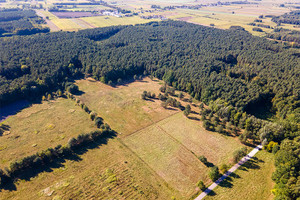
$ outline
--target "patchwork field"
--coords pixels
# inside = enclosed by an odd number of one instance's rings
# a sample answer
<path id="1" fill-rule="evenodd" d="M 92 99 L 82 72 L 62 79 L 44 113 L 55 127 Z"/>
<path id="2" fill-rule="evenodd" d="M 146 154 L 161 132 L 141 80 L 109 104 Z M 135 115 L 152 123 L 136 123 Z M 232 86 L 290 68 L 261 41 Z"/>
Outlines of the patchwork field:
<path id="1" fill-rule="evenodd" d="M 271 179 L 272 172 L 275 170 L 274 162 L 274 158 L 273 154 L 268 153 L 264 151 L 259 151 L 253 159 L 246 163 L 231 176 L 225 180 L 222 184 L 215 189 L 211 195 L 203 199 L 208 200 L 226 200 L 239 199 L 252 200 L 259 199 L 270 200 L 274 198 L 271 192 L 274 185 Z"/>
<path id="2" fill-rule="evenodd" d="M 123 17 L 105 16 L 99 16 L 95 17 L 86 17 L 81 19 L 92 25 L 98 27 L 103 27 L 117 25 L 133 25 L 137 24 L 146 23 L 153 21 L 158 21 L 158 19 L 143 19 L 138 16 L 128 17 Z"/>
<path id="3" fill-rule="evenodd" d="M 10 162 L 46 149 L 50 147 L 54 147 L 59 144 L 66 144 L 70 138 L 78 135 L 81 133 L 86 133 L 96 129 L 94 123 L 89 119 L 89 115 L 82 110 L 79 106 L 75 106 L 74 102 L 67 99 L 60 98 L 56 100 L 44 102 L 41 104 L 35 104 L 32 106 L 24 109 L 17 114 L 6 119 L 3 123 L 9 126 L 9 131 L 0 136 L 0 168 L 2 169 L 8 166 Z"/>

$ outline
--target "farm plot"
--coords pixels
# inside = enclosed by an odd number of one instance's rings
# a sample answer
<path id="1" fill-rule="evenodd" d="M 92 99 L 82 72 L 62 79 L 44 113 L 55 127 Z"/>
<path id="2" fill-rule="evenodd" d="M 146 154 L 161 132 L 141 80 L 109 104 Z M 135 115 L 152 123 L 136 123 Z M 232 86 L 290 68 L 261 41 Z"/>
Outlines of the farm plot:
<path id="1" fill-rule="evenodd" d="M 143 19 L 138 16 L 128 17 L 123 17 L 105 16 L 99 16 L 95 17 L 89 17 L 83 18 L 81 19 L 97 27 L 103 27 L 117 25 L 133 25 L 137 24 L 146 23 L 153 21 L 158 21 L 158 19 Z"/>
<path id="2" fill-rule="evenodd" d="M 50 12 L 59 18 L 77 18 L 86 17 L 99 16 L 100 14 L 89 12 L 83 11 L 85 12 L 81 12 L 77 11 L 79 12 Z"/>

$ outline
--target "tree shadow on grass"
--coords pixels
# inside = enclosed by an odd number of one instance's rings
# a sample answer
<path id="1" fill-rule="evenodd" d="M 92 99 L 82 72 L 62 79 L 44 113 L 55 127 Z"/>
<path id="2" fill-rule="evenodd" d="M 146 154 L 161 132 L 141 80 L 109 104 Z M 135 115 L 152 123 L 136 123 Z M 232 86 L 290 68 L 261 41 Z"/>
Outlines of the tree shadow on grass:
<path id="1" fill-rule="evenodd" d="M 72 151 L 72 153 L 68 155 L 61 157 L 53 159 L 50 161 L 41 165 L 34 167 L 28 168 L 20 172 L 14 174 L 10 177 L 6 177 L 5 182 L 0 188 L 0 193 L 2 189 L 5 190 L 14 191 L 12 190 L 17 190 L 16 186 L 14 182 L 18 180 L 23 180 L 28 181 L 32 178 L 43 172 L 51 172 L 55 169 L 60 168 L 65 166 L 64 163 L 68 160 L 79 162 L 83 159 L 79 157 L 81 156 L 79 155 L 83 155 L 91 149 L 100 148 L 100 146 L 105 145 L 107 144 L 109 139 L 112 139 L 116 137 L 117 133 L 116 132 L 112 132 L 109 134 L 103 135 L 103 136 L 92 142 L 88 143 L 85 144 Z"/>
<path id="2" fill-rule="evenodd" d="M 152 99 L 148 98 L 144 100 L 147 100 L 145 101 L 156 102 Z"/>
<path id="3" fill-rule="evenodd" d="M 264 161 L 262 160 L 260 160 L 255 157 L 253 157 L 242 165 L 241 165 L 239 169 L 245 171 L 249 171 L 249 169 L 260 169 L 259 163 L 264 163 Z"/>
<path id="4" fill-rule="evenodd" d="M 207 167 L 214 167 L 214 164 L 210 162 L 206 161 L 208 162 L 204 163 Z"/>
<path id="5" fill-rule="evenodd" d="M 250 169 L 260 169 L 260 165 L 259 167 L 258 163 L 264 163 L 264 161 L 256 158 L 257 157 L 253 157 L 253 158 L 249 160 L 241 166 L 240 165 L 239 170 L 248 171 Z M 234 179 L 241 178 L 239 175 L 234 172 L 232 172 L 228 177 L 221 182 L 220 182 L 219 186 L 228 188 L 232 188 Z"/>
<path id="6" fill-rule="evenodd" d="M 207 189 L 205 192 L 206 192 L 208 196 L 215 196 L 217 194 L 212 190 Z"/>
<path id="7" fill-rule="evenodd" d="M 226 177 L 219 185 L 219 186 L 228 188 L 232 188 L 234 179 L 239 178 L 240 178 L 240 176 L 233 172 L 229 175 L 231 176 Z"/>
<path id="8" fill-rule="evenodd" d="M 199 121 L 200 121 L 200 119 L 196 117 L 193 117 L 189 116 L 188 118 L 192 120 Z"/>

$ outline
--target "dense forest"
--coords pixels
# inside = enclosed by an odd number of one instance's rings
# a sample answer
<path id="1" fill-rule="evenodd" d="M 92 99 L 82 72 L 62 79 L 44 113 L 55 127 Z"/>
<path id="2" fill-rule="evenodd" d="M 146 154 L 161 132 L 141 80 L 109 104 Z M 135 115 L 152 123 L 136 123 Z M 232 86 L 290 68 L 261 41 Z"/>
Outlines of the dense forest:
<path id="1" fill-rule="evenodd" d="M 48 28 L 42 28 L 37 26 L 37 25 L 46 23 L 42 18 L 36 15 L 35 11 L 31 10 L 11 9 L 2 9 L 4 10 L 0 10 L 0 37 L 6 36 L 17 35 L 29 35 L 37 33 L 45 33 L 50 31 L 50 29 Z"/>
<path id="2" fill-rule="evenodd" d="M 291 24 L 300 25 L 300 10 L 295 10 L 297 11 L 293 11 L 289 13 L 286 13 L 280 16 L 274 16 L 272 19 L 272 21 L 278 24 L 282 23 Z"/>
<path id="3" fill-rule="evenodd" d="M 61 32 L 38 35 L 17 37 L 0 40 L 0 74 L 1 78 L 0 95 L 0 102 L 4 104 L 11 101 L 32 96 L 59 85 L 69 78 L 83 74 L 89 74 L 105 83 L 117 82 L 118 78 L 125 79 L 132 77 L 136 74 L 152 74 L 178 89 L 189 92 L 192 96 L 205 102 L 220 98 L 243 110 L 262 104 L 272 104 L 272 108 L 276 111 L 279 118 L 288 118 L 299 123 L 299 98 L 300 94 L 299 73 L 299 53 L 291 49 L 287 49 L 263 38 L 254 37 L 246 31 L 228 30 L 220 30 L 212 28 L 199 26 L 182 22 L 165 21 L 160 23 L 155 22 L 145 25 L 108 27 L 108 28 L 85 30 L 74 33 Z"/>
<path id="4" fill-rule="evenodd" d="M 1 105 L 23 98 L 30 98 L 39 97 L 46 92 L 59 89 L 64 89 L 69 80 L 91 75 L 96 79 L 111 85 L 116 84 L 122 80 L 142 75 L 151 75 L 163 80 L 169 85 L 179 90 L 187 92 L 197 99 L 211 105 L 213 109 L 207 113 L 212 117 L 217 114 L 226 119 L 219 127 L 228 123 L 239 125 L 247 131 L 246 137 L 255 140 L 263 140 L 268 143 L 272 141 L 281 145 L 276 147 L 279 153 L 284 151 L 285 147 L 280 147 L 288 141 L 298 142 L 300 117 L 300 83 L 299 79 L 300 71 L 300 54 L 294 49 L 282 46 L 273 41 L 253 36 L 242 29 L 233 28 L 228 30 L 222 30 L 176 21 L 164 21 L 132 26 L 118 26 L 85 30 L 74 32 L 61 32 L 24 36 L 18 36 L 0 39 L 0 101 Z M 283 168 L 285 161 L 278 161 L 276 173 L 273 178 L 276 182 L 277 192 L 276 196 L 294 200 L 300 196 L 294 185 L 294 181 L 299 182 L 299 153 L 296 152 L 294 162 L 289 164 L 290 168 Z M 260 110 L 261 115 L 272 112 L 278 123 L 267 123 L 256 118 L 247 117 L 246 114 L 257 114 Z M 214 106 L 210 103 L 218 99 L 222 99 L 222 103 Z M 291 175 L 290 170 L 298 171 Z"/>
<path id="5" fill-rule="evenodd" d="M 279 28 L 275 28 L 273 33 L 267 33 L 266 37 L 269 38 L 277 40 L 292 42 L 294 43 L 293 46 L 294 47 L 298 47 L 299 49 L 300 43 L 300 31 L 292 30 L 292 31 L 287 29 Z"/>

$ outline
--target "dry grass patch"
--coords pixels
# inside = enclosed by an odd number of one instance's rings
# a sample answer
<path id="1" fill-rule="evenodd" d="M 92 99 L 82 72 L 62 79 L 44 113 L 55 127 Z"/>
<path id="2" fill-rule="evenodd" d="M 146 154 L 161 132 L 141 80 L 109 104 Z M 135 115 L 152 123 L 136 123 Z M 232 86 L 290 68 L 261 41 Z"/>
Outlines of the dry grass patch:
<path id="1" fill-rule="evenodd" d="M 61 166 L 57 168 L 52 168 L 52 173 L 44 172 L 34 177 L 29 181 L 21 181 L 17 182 L 15 191 L 10 191 L 4 190 L 0 193 L 1 199 L 52 199 L 56 198 L 65 199 L 170 199 L 173 195 L 180 198 L 180 195 L 172 189 L 157 175 L 125 146 L 117 139 L 109 140 L 107 144 L 103 145 L 98 148 L 90 149 L 80 156 L 80 162 L 68 160 Z"/>
<path id="2" fill-rule="evenodd" d="M 0 168 L 7 166 L 10 162 L 46 149 L 50 147 L 54 147 L 59 144 L 66 144 L 69 138 L 79 135 L 81 133 L 89 132 L 96 129 L 94 123 L 89 119 L 89 115 L 82 110 L 79 106 L 75 106 L 74 102 L 67 99 L 60 98 L 56 100 L 39 104 L 35 104 L 30 107 L 24 109 L 17 114 L 6 119 L 3 123 L 11 127 L 8 135 L 0 136 Z"/>
<path id="3" fill-rule="evenodd" d="M 195 192 L 195 185 L 200 179 L 207 180 L 207 169 L 197 158 L 197 157 L 184 147 L 182 144 L 175 140 L 167 134 L 156 124 L 155 124 L 142 130 L 123 139 L 125 144 L 131 149 L 143 160 L 160 176 L 167 182 L 181 193 L 183 196 L 188 197 Z"/>
<path id="4" fill-rule="evenodd" d="M 177 110 L 166 110 L 161 107 L 161 103 L 159 100 L 147 101 L 141 99 L 141 95 L 144 90 L 151 91 L 158 95 L 160 86 L 159 81 L 153 81 L 148 78 L 146 78 L 141 81 L 136 81 L 132 83 L 114 88 L 92 79 L 78 80 L 76 83 L 84 94 L 77 97 L 81 100 L 92 110 L 96 111 L 111 127 L 123 136 L 129 134 L 167 117 L 179 111 Z"/>

